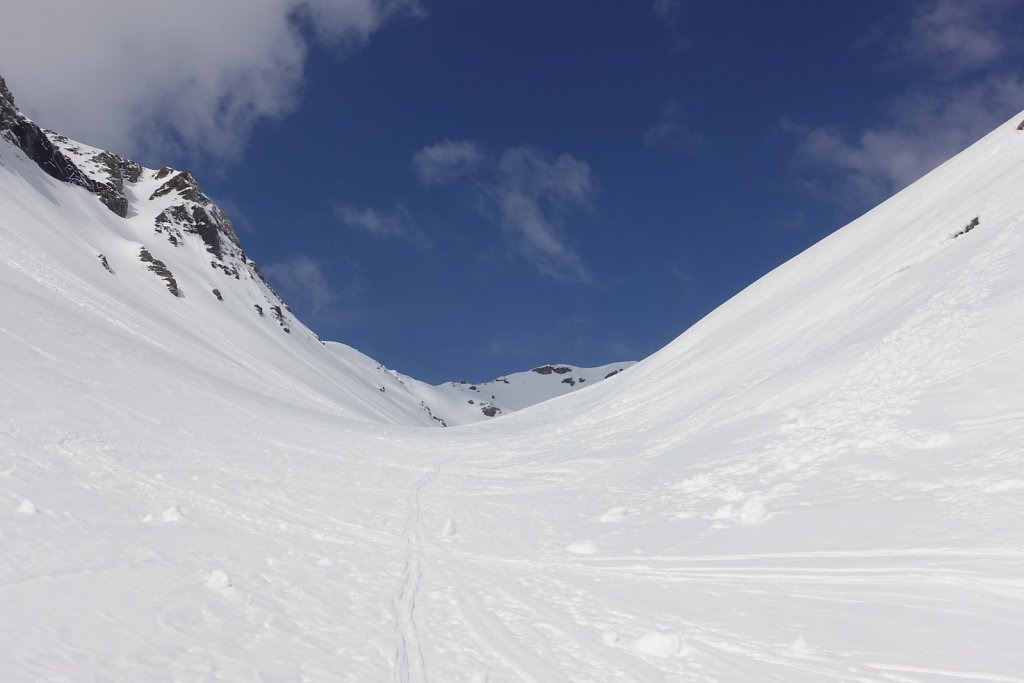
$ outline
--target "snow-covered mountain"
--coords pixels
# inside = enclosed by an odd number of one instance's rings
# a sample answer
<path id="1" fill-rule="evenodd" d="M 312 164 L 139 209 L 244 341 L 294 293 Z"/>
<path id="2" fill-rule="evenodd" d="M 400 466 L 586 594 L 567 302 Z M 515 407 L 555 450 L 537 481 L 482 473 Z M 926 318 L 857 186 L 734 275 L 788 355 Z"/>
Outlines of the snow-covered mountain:
<path id="1" fill-rule="evenodd" d="M 469 405 L 477 405 L 482 413 L 491 417 L 525 408 L 597 383 L 614 376 L 631 366 L 634 362 L 619 362 L 593 368 L 582 368 L 565 364 L 539 366 L 529 371 L 510 374 L 491 381 L 474 384 L 466 380 L 439 385 L 438 389 Z"/>
<path id="2" fill-rule="evenodd" d="M 650 358 L 595 386 L 502 417 L 450 429 L 421 429 L 433 420 L 417 402 L 392 400 L 407 384 L 348 347 L 321 343 L 282 308 L 282 322 L 252 309 L 275 298 L 221 232 L 226 273 L 201 236 L 182 224 L 177 246 L 151 224 L 183 191 L 154 196 L 173 176 L 146 171 L 123 185 L 127 218 L 114 214 L 83 184 L 108 178 L 89 168 L 75 185 L 50 177 L 21 146 L 0 142 L 0 666 L 5 680 L 512 681 L 1021 681 L 1024 668 L 1024 282 L 1024 112 L 912 186 L 756 282 Z M 493 385 L 446 387 L 453 404 L 498 395 Z M 139 256 L 143 246 L 173 273 L 181 298 Z M 561 372 L 535 376 L 561 385 Z"/>
<path id="3" fill-rule="evenodd" d="M 573 368 L 573 383 L 549 382 L 544 376 L 515 376 L 515 389 L 502 378 L 503 390 L 466 398 L 458 384 L 434 387 L 391 370 L 346 345 L 322 341 L 295 317 L 243 250 L 230 220 L 187 171 L 146 169 L 134 162 L 42 129 L 19 112 L 4 81 L 0 80 L 0 160 L 9 172 L 0 199 L 7 208 L 0 217 L 9 228 L 38 224 L 20 261 L 37 281 L 74 290 L 83 307 L 98 307 L 101 300 L 126 308 L 125 324 L 136 315 L 154 339 L 185 335 L 173 353 L 191 357 L 221 357 L 225 363 L 217 372 L 238 375 L 233 381 L 265 386 L 266 391 L 304 394 L 311 402 L 350 417 L 396 424 L 446 426 L 485 420 L 580 388 L 629 363 L 594 371 Z"/>

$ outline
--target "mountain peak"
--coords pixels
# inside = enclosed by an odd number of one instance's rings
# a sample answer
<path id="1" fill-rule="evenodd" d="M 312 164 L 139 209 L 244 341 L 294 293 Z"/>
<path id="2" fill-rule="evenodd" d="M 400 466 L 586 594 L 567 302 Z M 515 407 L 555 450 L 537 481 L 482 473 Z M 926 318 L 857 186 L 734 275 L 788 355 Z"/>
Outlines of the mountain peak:
<path id="1" fill-rule="evenodd" d="M 15 109 L 17 109 L 13 96 L 8 87 L 4 78 L 0 75 L 0 101 L 0 109 L 2 109 L 5 103 Z"/>

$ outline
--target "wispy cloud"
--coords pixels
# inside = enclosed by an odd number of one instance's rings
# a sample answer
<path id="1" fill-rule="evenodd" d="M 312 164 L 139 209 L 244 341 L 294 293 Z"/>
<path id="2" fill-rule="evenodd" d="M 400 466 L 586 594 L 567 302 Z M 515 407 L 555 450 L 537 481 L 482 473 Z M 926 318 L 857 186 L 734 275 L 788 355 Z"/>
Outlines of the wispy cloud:
<path id="1" fill-rule="evenodd" d="M 658 121 L 644 132 L 643 139 L 646 147 L 668 146 L 677 147 L 701 143 L 701 138 L 690 131 L 684 123 L 682 109 L 678 102 L 671 100 L 664 104 L 660 112 Z"/>
<path id="2" fill-rule="evenodd" d="M 264 267 L 265 274 L 286 299 L 297 302 L 301 308 L 307 310 L 315 318 L 319 318 L 334 308 L 337 302 L 335 291 L 319 262 L 307 255 L 295 255 Z"/>
<path id="3" fill-rule="evenodd" d="M 349 204 L 338 204 L 334 206 L 334 214 L 343 221 L 346 225 L 363 231 L 377 238 L 391 238 L 405 240 L 422 247 L 428 247 L 430 243 L 423 231 L 418 227 L 407 210 L 401 206 L 392 211 L 383 211 L 367 207 L 360 208 Z"/>
<path id="4" fill-rule="evenodd" d="M 924 65 L 942 77 L 949 77 L 988 65 L 1006 53 L 1009 47 L 1020 38 L 1003 23 L 1005 12 L 1013 6 L 1012 0 L 930 0 L 918 4 L 910 16 L 909 24 L 901 35 L 891 37 L 889 43 L 898 60 Z"/>
<path id="5" fill-rule="evenodd" d="M 788 123 L 783 126 L 798 137 L 798 150 L 801 160 L 833 172 L 833 189 L 837 189 L 850 201 L 877 201 L 910 184 L 974 142 L 1019 109 L 1024 99 L 1024 80 L 1014 75 L 989 78 L 957 88 L 918 92 L 896 98 L 888 108 L 883 123 L 852 132 L 839 125 L 811 127 Z"/>
<path id="6" fill-rule="evenodd" d="M 88 143 L 135 156 L 146 154 L 200 156 L 229 159 L 240 154 L 256 122 L 289 114 L 297 104 L 309 45 L 306 36 L 315 35 L 318 41 L 342 48 L 361 45 L 390 18 L 420 14 L 418 0 L 220 0 L 179 0 L 172 3 L 101 0 L 78 2 L 39 1 L 7 3 L 0 26 L 0 65 L 20 104 L 39 122 Z M 43 44 L 60 49 L 39 49 Z"/>
<path id="7" fill-rule="evenodd" d="M 1007 54 L 1019 49 L 1015 26 L 1005 20 L 1014 0 L 923 0 L 915 4 L 902 27 L 873 37 L 873 43 L 887 45 L 888 65 L 914 66 L 916 83 L 913 89 L 889 98 L 875 124 L 853 129 L 842 125 L 809 125 L 787 121 L 781 127 L 796 138 L 799 160 L 816 168 L 816 179 L 807 183 L 856 203 L 875 202 L 907 186 L 977 140 L 1019 110 L 1024 100 L 1024 69 L 1008 67 Z"/>
<path id="8" fill-rule="evenodd" d="M 435 144 L 424 147 L 413 156 L 413 168 L 420 180 L 426 185 L 449 182 L 474 171 L 483 159 L 483 154 L 474 142 L 463 140 L 453 141 L 445 139 Z"/>
<path id="9" fill-rule="evenodd" d="M 510 244 L 542 273 L 557 279 L 588 282 L 591 277 L 579 256 L 567 243 L 560 227 L 562 216 L 570 209 L 591 208 L 595 185 L 589 166 L 568 154 L 550 155 L 529 146 L 509 148 L 496 157 L 486 155 L 472 142 L 446 140 L 424 148 L 414 155 L 413 166 L 424 185 L 459 184 L 469 188 L 478 196 L 480 213 L 489 218 L 494 217 L 504 230 Z"/>

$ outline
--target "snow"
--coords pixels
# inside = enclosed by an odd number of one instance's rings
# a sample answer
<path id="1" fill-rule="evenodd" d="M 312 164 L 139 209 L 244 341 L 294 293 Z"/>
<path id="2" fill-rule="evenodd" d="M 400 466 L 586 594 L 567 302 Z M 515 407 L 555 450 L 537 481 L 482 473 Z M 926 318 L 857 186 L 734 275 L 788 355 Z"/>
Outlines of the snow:
<path id="1" fill-rule="evenodd" d="M 907 190 L 758 281 L 654 355 L 606 382 L 485 422 L 441 430 L 419 404 L 426 386 L 382 369 L 349 346 L 321 343 L 296 320 L 289 335 L 251 309 L 266 293 L 255 280 L 231 281 L 209 267 L 198 243 L 174 248 L 152 234 L 148 179 L 139 182 L 130 219 L 118 219 L 84 190 L 54 182 L 0 141 L 0 500 L 0 667 L 6 680 L 607 681 L 1024 681 L 1024 505 L 1024 270 L 1024 133 L 1016 132 L 1017 117 Z M 186 298 L 175 298 L 135 258 L 142 243 L 175 272 Z M 225 285 L 222 303 L 209 294 L 210 285 Z M 104 270 L 96 254 L 106 254 L 116 275 Z M 977 216 L 977 228 L 953 238 Z"/>

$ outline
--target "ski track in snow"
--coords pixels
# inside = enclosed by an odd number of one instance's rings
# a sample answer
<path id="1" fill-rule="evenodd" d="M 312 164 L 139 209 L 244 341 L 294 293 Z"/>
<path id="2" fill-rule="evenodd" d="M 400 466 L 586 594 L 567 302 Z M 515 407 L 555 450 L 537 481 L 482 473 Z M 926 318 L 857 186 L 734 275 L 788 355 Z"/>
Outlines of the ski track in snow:
<path id="1" fill-rule="evenodd" d="M 421 526 L 423 491 L 439 474 L 445 461 L 439 461 L 412 486 L 407 503 L 407 516 L 403 530 L 403 535 L 406 541 L 406 552 L 399 591 L 394 600 L 395 619 L 399 629 L 398 644 L 395 661 L 395 680 L 405 683 L 412 681 L 427 681 L 423 650 L 417 620 L 417 601 L 424 572 L 424 535 Z"/>

